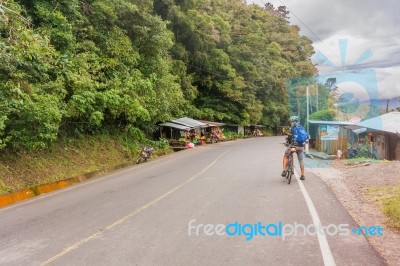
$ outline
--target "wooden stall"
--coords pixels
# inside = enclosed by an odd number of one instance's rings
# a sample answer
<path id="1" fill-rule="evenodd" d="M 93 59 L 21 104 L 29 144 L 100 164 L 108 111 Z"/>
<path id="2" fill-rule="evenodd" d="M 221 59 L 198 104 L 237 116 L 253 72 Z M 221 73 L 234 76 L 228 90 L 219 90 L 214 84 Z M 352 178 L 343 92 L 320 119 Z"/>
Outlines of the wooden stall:
<path id="1" fill-rule="evenodd" d="M 335 121 L 315 121 L 309 120 L 309 126 L 310 142 L 314 148 L 318 151 L 324 152 L 329 155 L 336 155 L 338 150 L 343 152 L 347 150 L 348 140 L 348 129 L 344 127 L 353 124 L 349 122 Z"/>

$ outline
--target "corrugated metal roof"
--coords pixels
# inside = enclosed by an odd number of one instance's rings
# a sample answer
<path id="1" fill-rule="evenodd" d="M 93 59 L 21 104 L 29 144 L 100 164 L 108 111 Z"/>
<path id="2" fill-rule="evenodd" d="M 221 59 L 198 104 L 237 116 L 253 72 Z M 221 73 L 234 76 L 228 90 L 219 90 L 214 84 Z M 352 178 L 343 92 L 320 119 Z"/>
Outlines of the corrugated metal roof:
<path id="1" fill-rule="evenodd" d="M 309 123 L 312 124 L 316 124 L 333 125 L 351 125 L 354 123 L 342 121 L 323 121 L 313 120 L 309 120 Z"/>
<path id="2" fill-rule="evenodd" d="M 400 131 L 400 112 L 392 112 L 390 113 L 384 114 L 384 115 L 369 119 L 362 122 L 356 123 L 355 125 L 366 128 L 375 130 L 393 133 L 399 133 Z"/>
<path id="3" fill-rule="evenodd" d="M 354 129 L 352 130 L 354 133 L 358 135 L 359 134 L 366 132 L 368 130 L 365 128 L 360 128 L 358 129 Z"/>
<path id="4" fill-rule="evenodd" d="M 258 127 L 262 128 L 266 126 L 263 125 L 251 124 L 247 125 L 244 126 L 251 127 Z"/>
<path id="5" fill-rule="evenodd" d="M 196 120 L 186 117 L 182 117 L 184 118 L 181 118 L 173 120 L 171 121 L 174 123 L 180 124 L 194 128 L 208 127 L 209 126 L 205 124 Z"/>
<path id="6" fill-rule="evenodd" d="M 216 122 L 204 120 L 197 120 L 207 125 L 214 127 L 219 127 L 225 125 L 225 123 Z"/>
<path id="7" fill-rule="evenodd" d="M 190 127 L 174 123 L 168 122 L 164 123 L 158 125 L 160 126 L 175 128 L 181 130 L 189 130 L 192 128 Z"/>

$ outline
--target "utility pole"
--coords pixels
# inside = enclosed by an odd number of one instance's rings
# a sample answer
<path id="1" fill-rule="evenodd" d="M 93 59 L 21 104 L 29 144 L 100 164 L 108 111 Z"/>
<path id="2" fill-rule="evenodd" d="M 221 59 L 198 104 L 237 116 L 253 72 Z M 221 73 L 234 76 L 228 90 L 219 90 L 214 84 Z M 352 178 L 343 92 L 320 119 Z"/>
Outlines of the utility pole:
<path id="1" fill-rule="evenodd" d="M 306 116 L 307 122 L 306 129 L 307 127 L 307 132 L 309 132 L 309 88 L 310 87 L 306 86 L 306 93 L 307 99 L 306 97 L 307 107 L 307 111 Z"/>
<path id="2" fill-rule="evenodd" d="M 387 114 L 389 111 L 389 100 L 390 102 L 389 98 L 387 101 L 386 112 Z"/>
<path id="3" fill-rule="evenodd" d="M 300 119 L 300 103 L 298 98 L 297 101 L 297 115 Z"/>

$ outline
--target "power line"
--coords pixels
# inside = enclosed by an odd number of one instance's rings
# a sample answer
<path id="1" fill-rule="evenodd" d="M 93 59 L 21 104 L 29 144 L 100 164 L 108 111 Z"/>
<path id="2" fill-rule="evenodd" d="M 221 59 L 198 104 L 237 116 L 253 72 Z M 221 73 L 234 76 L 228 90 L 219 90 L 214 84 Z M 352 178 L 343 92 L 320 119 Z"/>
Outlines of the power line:
<path id="1" fill-rule="evenodd" d="M 336 53 L 331 50 L 329 46 L 326 45 L 318 35 L 313 32 L 315 31 L 313 31 L 297 16 L 280 0 L 278 0 L 282 5 L 286 6 L 287 10 L 302 24 L 303 24 L 305 28 L 311 32 L 333 55 L 338 59 L 341 60 L 341 59 Z M 343 63 L 344 68 L 349 66 Z"/>
<path id="2" fill-rule="evenodd" d="M 292 10 L 290 10 L 288 6 L 280 0 L 278 0 L 282 5 L 286 7 L 286 8 L 301 24 L 310 32 L 327 48 L 330 53 L 338 59 L 341 60 L 341 59 L 336 53 L 332 51 L 328 45 L 326 45 L 324 41 L 312 30 L 297 16 L 296 15 Z M 344 63 L 343 62 L 343 67 L 345 67 L 349 68 L 349 66 Z M 263 0 L 260 0 L 265 6 L 266 4 Z"/>

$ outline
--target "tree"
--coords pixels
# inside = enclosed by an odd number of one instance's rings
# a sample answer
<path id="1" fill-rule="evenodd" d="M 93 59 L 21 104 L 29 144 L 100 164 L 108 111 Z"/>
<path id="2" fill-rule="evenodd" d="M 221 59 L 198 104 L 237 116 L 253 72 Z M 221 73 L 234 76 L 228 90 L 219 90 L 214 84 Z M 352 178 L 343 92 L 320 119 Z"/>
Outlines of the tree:
<path id="1" fill-rule="evenodd" d="M 322 110 L 314 113 L 309 116 L 310 121 L 311 120 L 328 121 L 335 121 L 336 114 L 335 110 L 329 109 L 325 109 L 327 110 Z"/>
<path id="2" fill-rule="evenodd" d="M 60 0 L 14 1 L 10 0 L 2 4 L 15 12 L 4 11 L 0 16 L 0 58 L 3 63 L 0 68 L 0 148 L 10 147 L 30 149 L 44 148 L 61 135 L 92 134 L 122 130 L 152 132 L 157 122 L 185 115 L 237 124 L 255 124 L 262 123 L 274 130 L 286 122 L 289 115 L 287 80 L 296 77 L 311 77 L 317 72 L 310 60 L 313 50 L 310 40 L 300 35 L 298 26 L 289 25 L 287 8 L 280 7 L 248 5 L 241 0 L 136 0 Z M 317 104 L 322 107 L 323 103 L 318 100 Z"/>
<path id="3" fill-rule="evenodd" d="M 56 140 L 63 110 L 61 100 L 65 94 L 60 80 L 57 76 L 57 69 L 53 67 L 57 62 L 58 53 L 50 44 L 48 38 L 42 36 L 31 29 L 29 20 L 20 15 L 23 11 L 22 7 L 12 1 L 8 1 L 5 13 L 0 18 L 0 59 L 2 63 L 0 67 L 0 109 L 0 149 L 8 145 L 12 147 L 32 149 L 45 147 L 50 142 Z"/>

